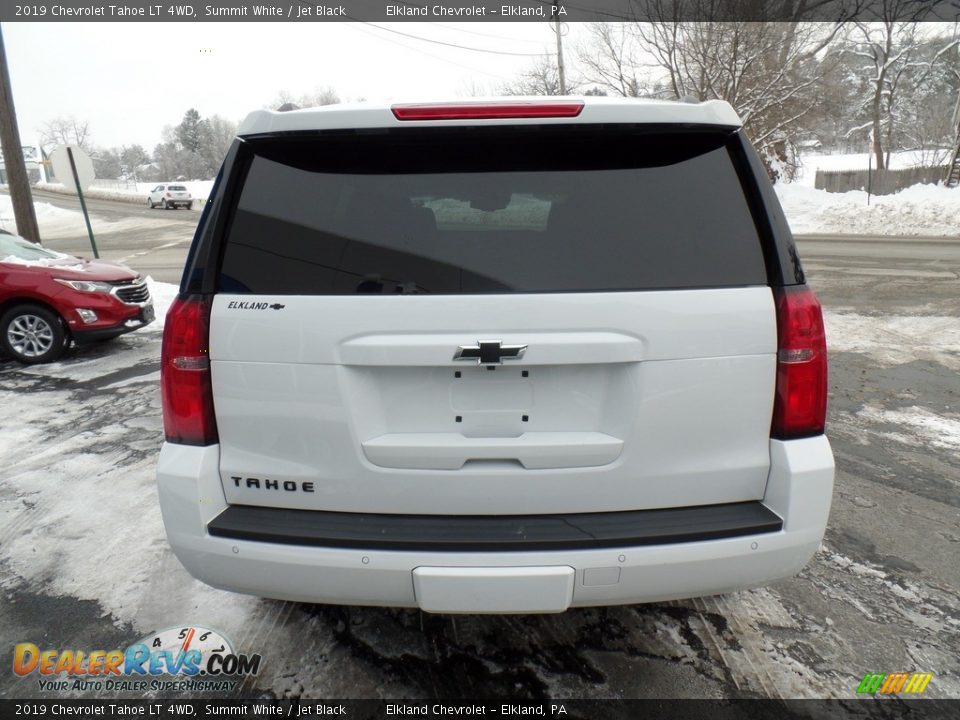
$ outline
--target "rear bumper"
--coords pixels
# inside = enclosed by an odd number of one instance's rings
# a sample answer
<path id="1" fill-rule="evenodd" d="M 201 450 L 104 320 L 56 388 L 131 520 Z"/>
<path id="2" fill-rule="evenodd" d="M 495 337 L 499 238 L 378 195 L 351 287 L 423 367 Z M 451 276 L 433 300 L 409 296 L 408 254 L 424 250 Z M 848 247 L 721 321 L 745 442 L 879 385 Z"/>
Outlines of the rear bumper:
<path id="1" fill-rule="evenodd" d="M 825 436 L 787 442 L 771 441 L 771 468 L 763 505 L 782 519 L 782 529 L 716 539 L 584 549 L 544 549 L 507 552 L 406 550 L 285 544 L 211 535 L 207 526 L 227 509 L 218 472 L 219 448 L 163 445 L 158 472 L 160 502 L 168 537 L 177 557 L 193 576 L 217 588 L 286 600 L 341 604 L 416 607 L 438 612 L 554 612 L 573 607 L 650 602 L 714 594 L 767 584 L 794 575 L 807 563 L 819 546 L 829 514 L 834 472 L 832 452 Z"/>

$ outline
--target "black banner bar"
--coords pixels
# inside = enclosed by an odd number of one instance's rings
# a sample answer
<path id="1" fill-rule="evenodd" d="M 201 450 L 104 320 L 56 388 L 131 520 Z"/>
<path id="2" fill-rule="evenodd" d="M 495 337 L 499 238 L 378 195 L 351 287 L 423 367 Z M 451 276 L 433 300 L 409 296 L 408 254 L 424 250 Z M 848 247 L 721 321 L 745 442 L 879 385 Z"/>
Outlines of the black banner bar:
<path id="1" fill-rule="evenodd" d="M 780 0 L 580 0 L 407 0 L 269 0 L 260 3 L 249 0 L 212 0 L 173 2 L 162 0 L 71 0 L 24 2 L 4 2 L 0 6 L 0 22 L 317 22 L 340 21 L 382 22 L 425 21 L 464 22 L 541 21 L 558 18 L 564 22 L 685 21 L 841 21 L 855 18 L 864 21 L 896 20 L 943 21 L 960 21 L 960 0 L 900 0 L 896 4 L 885 0 L 819 0 L 812 2 Z M 893 7 L 897 16 L 889 16 Z"/>
<path id="2" fill-rule="evenodd" d="M 897 697 L 871 697 L 858 700 L 498 700 L 273 700 L 269 699 L 235 700 L 188 699 L 180 700 L 0 700 L 0 716 L 5 720 L 24 718 L 43 720 L 50 718 L 148 718 L 154 720 L 204 720 L 231 717 L 295 718 L 303 720 L 328 720 L 332 718 L 350 718 L 354 720 L 402 720 L 412 718 L 489 718 L 515 720 L 530 718 L 553 718 L 557 720 L 641 720 L 764 720 L 870 718 L 909 718 L 913 720 L 936 720 L 960 717 L 960 700 L 904 699 Z"/>

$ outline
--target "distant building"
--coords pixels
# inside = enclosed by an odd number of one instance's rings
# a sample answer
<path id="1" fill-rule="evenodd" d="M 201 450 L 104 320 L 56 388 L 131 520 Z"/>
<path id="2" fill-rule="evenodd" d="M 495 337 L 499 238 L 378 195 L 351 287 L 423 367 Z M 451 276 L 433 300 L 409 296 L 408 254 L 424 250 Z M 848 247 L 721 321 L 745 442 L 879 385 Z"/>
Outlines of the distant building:
<path id="1" fill-rule="evenodd" d="M 36 146 L 22 146 L 22 150 L 29 180 L 32 183 L 46 181 L 46 175 L 44 167 L 42 163 L 42 151 Z M 0 152 L 0 184 L 7 184 L 6 170 L 2 152 Z"/>

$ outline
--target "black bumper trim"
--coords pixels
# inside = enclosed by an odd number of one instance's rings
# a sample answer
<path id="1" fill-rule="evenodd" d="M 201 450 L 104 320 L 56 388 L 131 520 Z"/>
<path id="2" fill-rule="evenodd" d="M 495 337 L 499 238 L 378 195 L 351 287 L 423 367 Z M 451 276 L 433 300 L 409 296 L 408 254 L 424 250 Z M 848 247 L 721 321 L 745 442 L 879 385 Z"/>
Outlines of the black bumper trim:
<path id="1" fill-rule="evenodd" d="M 230 506 L 208 524 L 208 532 L 211 536 L 241 540 L 297 545 L 376 550 L 403 550 L 456 552 L 542 551 L 659 545 L 711 540 L 781 531 L 782 519 L 758 501 L 717 505 L 662 509 L 556 515 L 461 516 L 370 514 L 302 510 L 236 505 Z"/>
<path id="2" fill-rule="evenodd" d="M 156 319 L 151 304 L 149 313 L 146 317 L 143 310 L 136 316 L 127 317 L 119 323 L 108 327 L 91 329 L 77 328 L 71 328 L 70 332 L 73 340 L 77 345 L 82 345 L 103 340 L 111 339 L 127 333 L 135 331 L 147 326 Z M 137 320 L 139 324 L 132 326 L 127 326 L 126 321 Z"/>
<path id="3" fill-rule="evenodd" d="M 103 340 L 111 339 L 127 333 L 132 332 L 146 326 L 149 323 L 144 323 L 136 326 L 128 327 L 122 324 L 105 328 L 99 328 L 90 330 L 76 329 L 71 329 L 71 336 L 76 344 L 81 345 Z"/>

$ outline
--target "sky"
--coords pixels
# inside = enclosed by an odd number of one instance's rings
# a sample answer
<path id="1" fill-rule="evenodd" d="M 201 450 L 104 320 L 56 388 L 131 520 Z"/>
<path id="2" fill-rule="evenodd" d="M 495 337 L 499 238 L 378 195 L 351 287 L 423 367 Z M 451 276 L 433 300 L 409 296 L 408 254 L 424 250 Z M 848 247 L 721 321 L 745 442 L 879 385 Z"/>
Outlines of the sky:
<path id="1" fill-rule="evenodd" d="M 366 24 L 347 22 L 279 23 L 110 23 L 4 23 L 2 27 L 21 136 L 25 145 L 38 141 L 41 125 L 55 117 L 72 115 L 90 122 L 93 144 L 104 148 L 139 143 L 150 153 L 160 140 L 164 125 L 176 125 L 191 106 L 203 116 L 218 114 L 238 122 L 250 111 L 270 104 L 282 89 L 296 95 L 331 86 L 343 100 L 384 100 L 407 101 L 450 99 L 477 94 L 474 89 L 491 94 L 536 62 L 538 54 L 555 51 L 556 39 L 548 22 L 478 23 L 386 23 Z M 565 55 L 573 55 L 573 46 L 585 33 L 584 25 L 567 24 Z M 446 43 L 513 55 L 460 49 L 437 43 Z M 413 39 L 397 32 L 428 39 Z"/>

